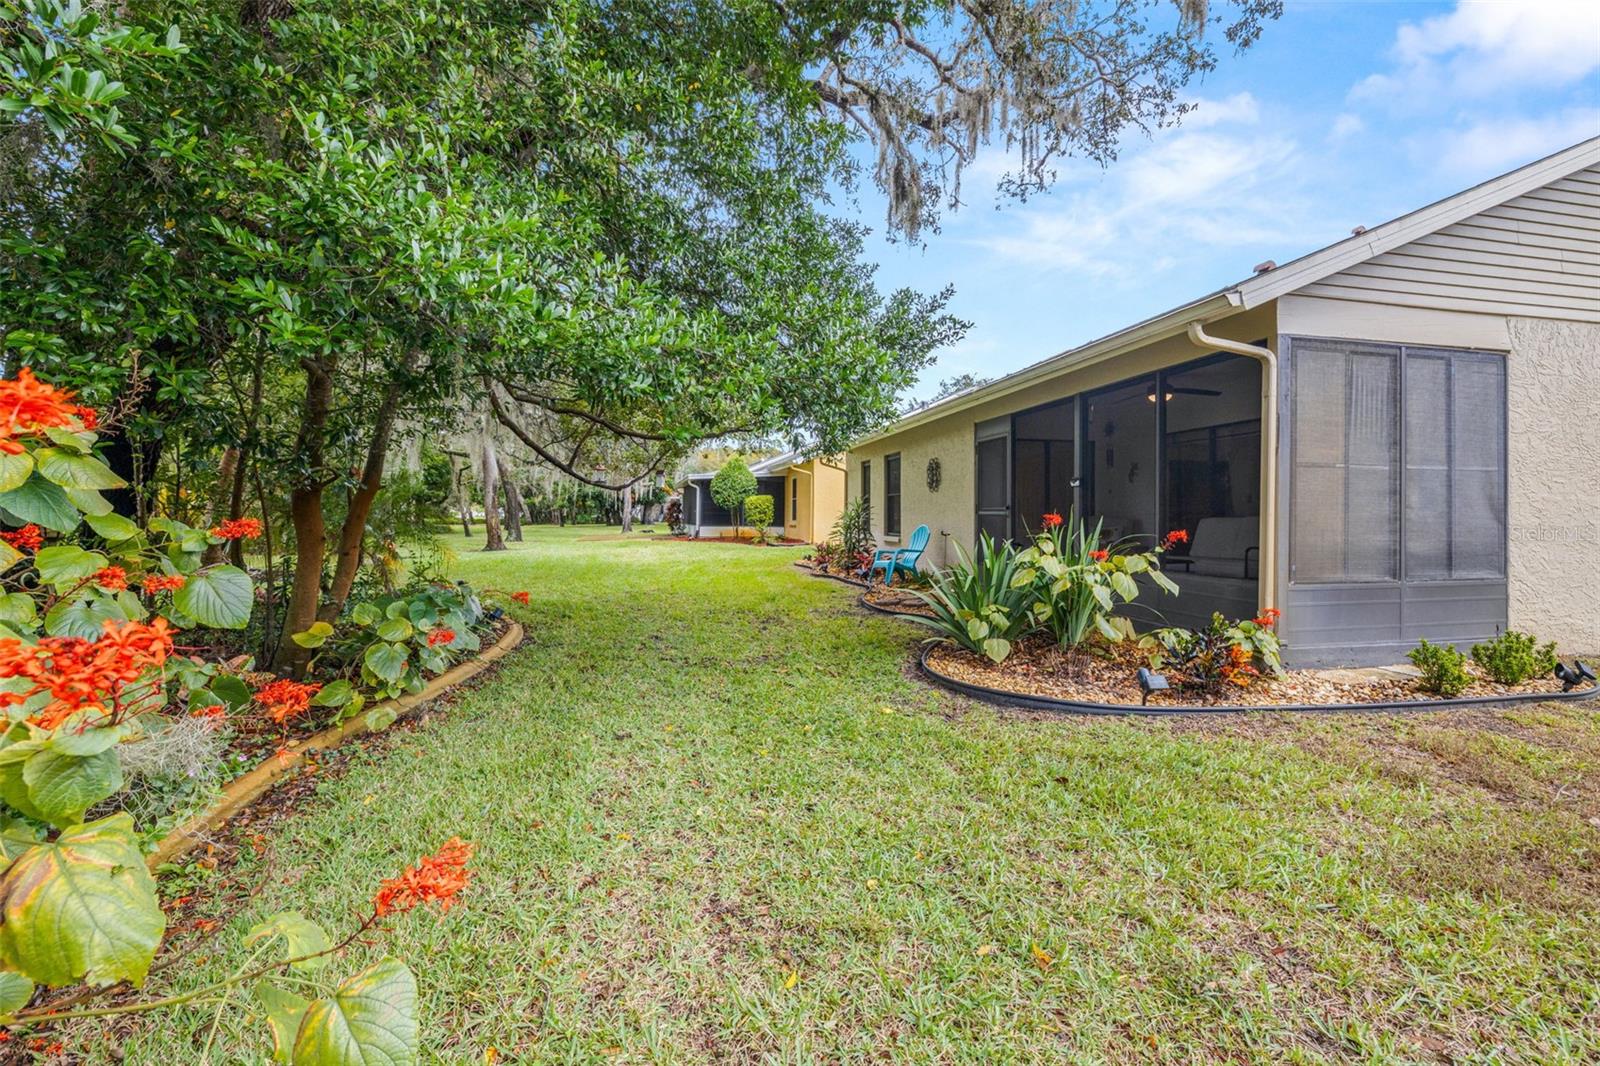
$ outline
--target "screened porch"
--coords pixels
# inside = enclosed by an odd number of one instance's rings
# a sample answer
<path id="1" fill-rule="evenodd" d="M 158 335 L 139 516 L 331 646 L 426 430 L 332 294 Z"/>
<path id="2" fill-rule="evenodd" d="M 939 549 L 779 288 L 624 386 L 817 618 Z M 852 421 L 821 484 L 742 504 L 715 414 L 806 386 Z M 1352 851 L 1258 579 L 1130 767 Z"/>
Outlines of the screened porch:
<path id="1" fill-rule="evenodd" d="M 1184 530 L 1188 541 L 1166 556 L 1163 567 L 1181 588 L 1176 598 L 1149 587 L 1126 612 L 1142 627 L 1204 625 L 1217 610 L 1230 617 L 1248 617 L 1257 611 L 1261 483 L 1261 365 L 1245 356 L 1215 355 L 979 424 L 976 435 L 976 527 L 997 538 L 1024 541 L 1037 530 L 1042 514 L 1074 511 L 1102 524 L 1102 542 L 1125 541 L 1144 549 L 1156 545 L 1168 531 Z"/>

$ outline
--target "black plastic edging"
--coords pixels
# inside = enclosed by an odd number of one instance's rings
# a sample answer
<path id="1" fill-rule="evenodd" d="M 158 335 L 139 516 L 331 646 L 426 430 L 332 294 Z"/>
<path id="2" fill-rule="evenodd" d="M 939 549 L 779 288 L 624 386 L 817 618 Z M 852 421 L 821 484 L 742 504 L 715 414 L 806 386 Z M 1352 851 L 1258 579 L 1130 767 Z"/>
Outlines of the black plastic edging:
<path id="1" fill-rule="evenodd" d="M 1446 710 L 1463 707 L 1498 707 L 1525 703 L 1592 699 L 1600 697 L 1600 682 L 1588 689 L 1554 693 L 1546 692 L 1368 703 L 1201 706 L 1196 707 L 1148 706 L 1057 699 L 1052 697 L 1011 692 L 962 681 L 939 672 L 928 664 L 928 654 L 939 644 L 935 641 L 925 645 L 919 655 L 919 665 L 925 676 L 941 686 L 994 705 L 1063 713 L 1114 716 L 1179 716 L 1205 714 L 1237 714 L 1253 712 L 1328 713 L 1355 713 Z"/>
<path id="2" fill-rule="evenodd" d="M 897 618 L 914 620 L 921 619 L 926 620 L 932 616 L 918 614 L 914 612 L 898 611 L 877 605 L 867 599 L 867 592 L 863 591 L 857 598 L 858 605 L 864 608 L 874 612 Z"/>

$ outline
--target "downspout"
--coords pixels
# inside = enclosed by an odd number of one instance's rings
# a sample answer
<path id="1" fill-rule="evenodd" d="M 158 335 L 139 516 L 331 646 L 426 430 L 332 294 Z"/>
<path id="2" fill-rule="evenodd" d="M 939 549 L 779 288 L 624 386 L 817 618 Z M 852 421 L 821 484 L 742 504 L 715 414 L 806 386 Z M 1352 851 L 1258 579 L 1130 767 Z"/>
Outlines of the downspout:
<path id="1" fill-rule="evenodd" d="M 1200 322 L 1190 322 L 1187 328 L 1188 338 L 1198 347 L 1229 352 L 1258 360 L 1263 368 L 1261 405 L 1263 429 L 1262 543 L 1260 547 L 1258 572 L 1260 608 L 1278 606 L 1276 545 L 1278 540 L 1278 419 L 1277 415 L 1278 365 L 1276 354 L 1268 348 L 1209 335 Z"/>

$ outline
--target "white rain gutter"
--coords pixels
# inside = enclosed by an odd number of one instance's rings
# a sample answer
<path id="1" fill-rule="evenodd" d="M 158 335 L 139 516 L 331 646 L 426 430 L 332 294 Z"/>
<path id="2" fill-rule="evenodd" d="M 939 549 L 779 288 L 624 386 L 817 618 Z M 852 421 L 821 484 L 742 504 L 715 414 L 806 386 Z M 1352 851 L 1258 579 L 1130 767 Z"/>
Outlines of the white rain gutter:
<path id="1" fill-rule="evenodd" d="M 1278 482 L 1277 466 L 1278 450 L 1277 384 L 1278 364 L 1276 354 L 1268 348 L 1209 335 L 1200 322 L 1189 322 L 1186 333 L 1193 344 L 1204 349 L 1224 351 L 1256 359 L 1263 366 L 1261 404 L 1263 429 L 1261 545 L 1258 558 L 1259 606 L 1263 609 L 1278 606 L 1276 547 L 1278 536 L 1277 512 Z"/>

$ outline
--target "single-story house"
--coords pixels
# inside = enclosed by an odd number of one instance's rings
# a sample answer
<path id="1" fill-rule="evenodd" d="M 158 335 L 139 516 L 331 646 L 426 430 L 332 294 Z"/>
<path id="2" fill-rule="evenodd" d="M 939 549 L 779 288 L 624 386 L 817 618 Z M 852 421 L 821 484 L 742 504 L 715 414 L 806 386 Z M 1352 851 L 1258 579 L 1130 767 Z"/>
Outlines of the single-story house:
<path id="1" fill-rule="evenodd" d="M 1396 661 L 1421 638 L 1464 645 L 1514 627 L 1582 653 L 1600 649 L 1600 138 L 1595 138 L 1283 265 L 1263 264 L 1249 279 L 915 412 L 853 446 L 848 456 L 849 492 L 869 499 L 875 537 L 892 546 L 925 522 L 934 534 L 925 560 L 946 565 L 981 532 L 1023 540 L 1048 511 L 1102 520 L 1109 534 L 1152 544 L 1170 529 L 1188 532 L 1187 561 L 1168 566 L 1180 595 L 1142 594 L 1132 614 L 1146 624 L 1200 625 L 1217 609 L 1234 618 L 1276 606 L 1293 663 L 1352 664 Z"/>
<path id="2" fill-rule="evenodd" d="M 803 458 L 798 452 L 790 451 L 750 465 L 757 480 L 757 493 L 774 497 L 774 523 L 768 534 L 812 543 L 826 539 L 842 511 L 845 499 L 845 474 L 843 457 Z M 716 470 L 694 474 L 685 479 L 682 497 L 685 524 L 695 536 L 717 536 L 734 531 L 733 516 L 711 498 L 710 485 Z"/>

